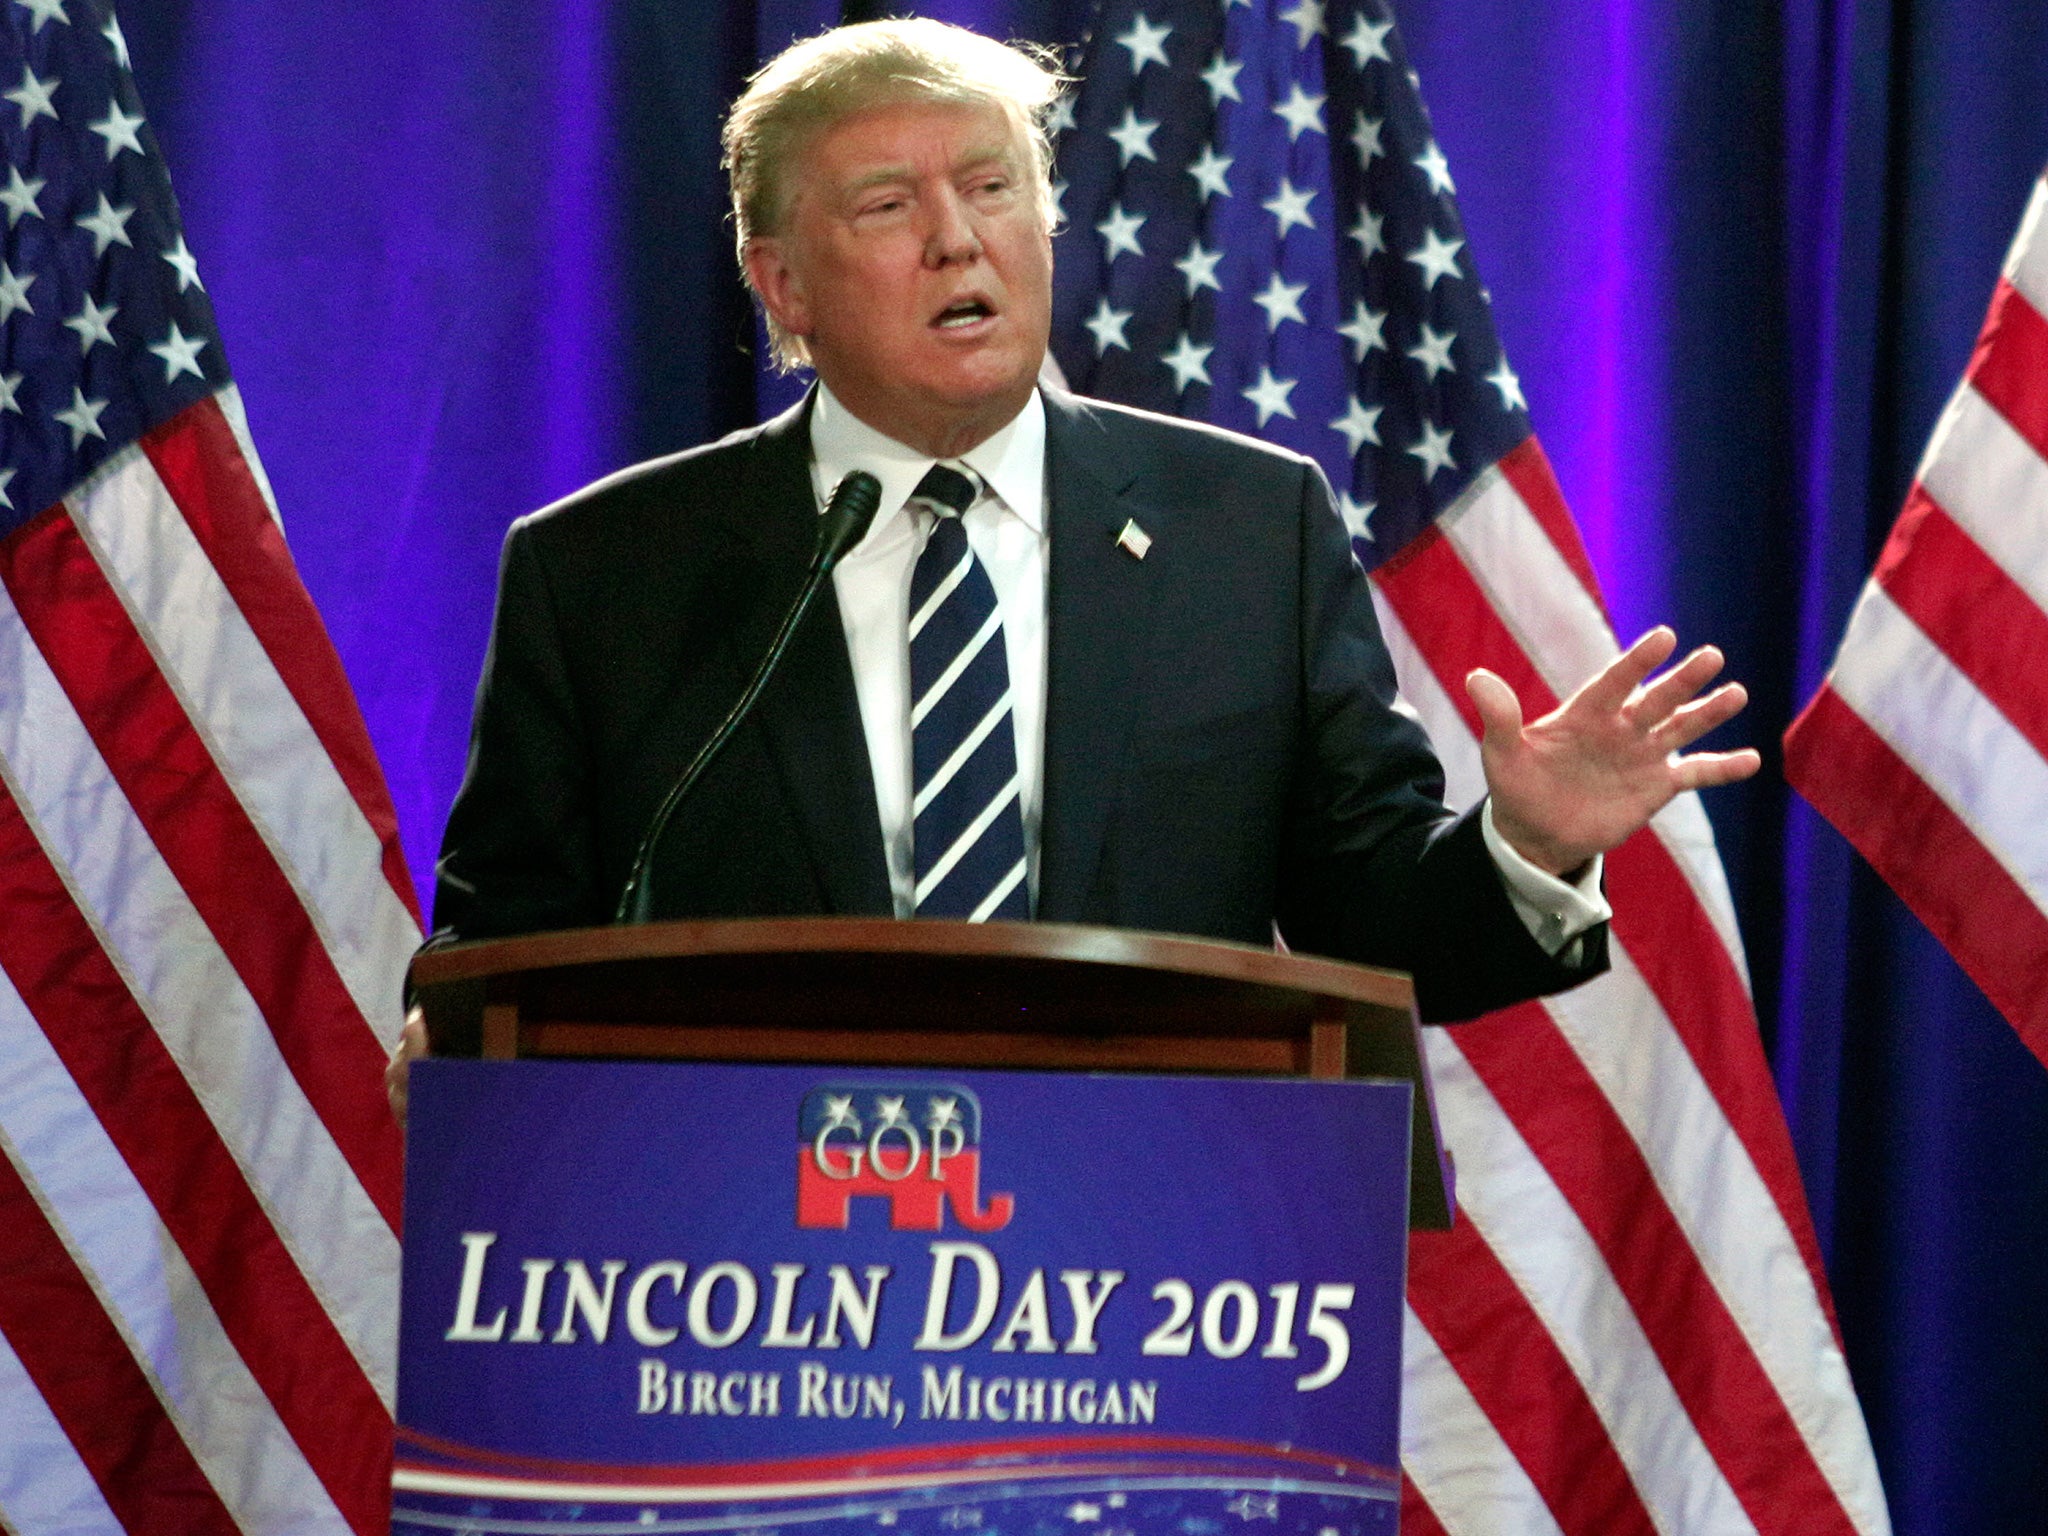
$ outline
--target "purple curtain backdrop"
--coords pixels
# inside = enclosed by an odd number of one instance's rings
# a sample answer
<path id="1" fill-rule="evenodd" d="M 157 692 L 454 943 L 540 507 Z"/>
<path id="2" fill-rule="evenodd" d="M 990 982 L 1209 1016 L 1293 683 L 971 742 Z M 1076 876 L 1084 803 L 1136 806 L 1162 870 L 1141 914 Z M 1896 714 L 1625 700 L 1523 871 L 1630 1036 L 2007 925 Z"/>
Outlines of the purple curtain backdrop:
<path id="1" fill-rule="evenodd" d="M 2048 1531 L 2048 1076 L 1913 920 L 1776 777 L 1775 737 L 1820 676 L 1936 414 L 1962 368 L 2030 184 L 2048 158 L 2048 0 L 1401 0 L 1398 5 L 1508 347 L 1625 634 L 1661 620 L 1724 646 L 1756 700 L 1736 734 L 1767 747 L 1766 775 L 1710 802 L 1744 923 L 1760 1007 L 1835 1283 L 1844 1332 L 1902 1534 Z M 355 683 L 397 799 L 407 850 L 423 889 L 461 762 L 503 530 L 512 518 L 623 462 L 717 436 L 789 390 L 756 386 L 757 327 L 737 287 L 715 150 L 719 113 L 751 68 L 791 38 L 881 9 L 855 0 L 479 0 L 288 7 L 248 0 L 150 0 L 122 18 L 295 551 Z M 934 0 L 902 8 L 1057 44 L 1081 36 L 1088 0 Z"/>
<path id="2" fill-rule="evenodd" d="M 599 0 L 533 6 L 520 0 L 466 0 L 420 9 L 371 4 L 300 11 L 251 0 L 208 0 L 174 19 L 145 7 L 125 16 L 146 105 L 152 109 L 222 331 L 300 568 L 345 660 L 397 801 L 406 851 L 424 881 L 461 754 L 502 530 L 511 518 L 617 464 L 631 438 L 618 406 L 631 360 L 622 348 L 620 195 L 604 9 Z"/>

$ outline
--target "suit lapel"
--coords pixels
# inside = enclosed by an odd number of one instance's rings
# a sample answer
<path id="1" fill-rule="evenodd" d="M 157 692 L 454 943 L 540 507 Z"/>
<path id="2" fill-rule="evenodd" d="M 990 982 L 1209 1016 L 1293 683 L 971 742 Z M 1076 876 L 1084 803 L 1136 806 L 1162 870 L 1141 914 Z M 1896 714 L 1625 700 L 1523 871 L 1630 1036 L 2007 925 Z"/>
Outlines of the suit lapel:
<path id="1" fill-rule="evenodd" d="M 757 706 L 755 715 L 809 845 L 814 867 L 833 912 L 887 915 L 892 903 L 863 725 L 835 594 L 828 578 Z M 764 427 L 749 458 L 740 504 L 751 509 L 747 526 L 759 554 L 778 575 L 769 585 L 773 600 L 760 605 L 738 636 L 743 665 L 751 672 L 798 589 L 814 548 L 817 512 L 810 470 L 807 400 Z"/>
<path id="2" fill-rule="evenodd" d="M 1047 389 L 1046 404 L 1049 550 L 1047 688 L 1038 916 L 1047 922 L 1084 920 L 1117 795 L 1153 624 L 1154 594 L 1172 557 L 1172 509 L 1145 501 L 1136 474 L 1097 414 L 1063 393 Z M 805 833 L 818 876 L 834 912 L 887 914 L 893 908 L 866 743 L 836 599 L 827 585 L 791 645 L 754 715 Z M 764 427 L 753 448 L 739 495 L 757 551 L 781 577 L 737 638 L 743 666 L 752 668 L 802 579 L 814 543 L 816 504 L 809 473 L 808 402 Z M 1133 518 L 1164 548 L 1138 560 L 1116 542 Z"/>
<path id="3" fill-rule="evenodd" d="M 1143 659 L 1150 644 L 1155 593 L 1171 556 L 1171 510 L 1148 504 L 1134 485 L 1138 472 L 1118 450 L 1101 417 L 1066 394 L 1046 389 L 1049 543 L 1047 688 L 1038 916 L 1045 921 L 1101 920 L 1087 905 L 1101 859 L 1108 823 L 1121 786 L 1126 747 L 1143 681 Z M 1167 548 L 1142 561 L 1117 544 L 1119 535 L 1131 519 Z"/>

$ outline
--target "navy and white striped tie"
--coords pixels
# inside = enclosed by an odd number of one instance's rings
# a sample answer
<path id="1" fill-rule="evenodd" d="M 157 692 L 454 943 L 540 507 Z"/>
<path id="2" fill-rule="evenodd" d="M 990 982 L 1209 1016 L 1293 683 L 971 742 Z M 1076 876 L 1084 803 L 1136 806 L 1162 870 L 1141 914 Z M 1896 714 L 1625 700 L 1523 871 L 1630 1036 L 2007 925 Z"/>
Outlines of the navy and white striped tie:
<path id="1" fill-rule="evenodd" d="M 921 480 L 910 502 L 935 514 L 933 529 L 912 573 L 909 606 L 913 780 L 914 911 L 920 917 L 1023 920 L 1029 917 L 1019 780 L 1006 651 L 993 585 L 967 540 L 961 517 L 981 493 L 972 475 L 939 463 Z"/>

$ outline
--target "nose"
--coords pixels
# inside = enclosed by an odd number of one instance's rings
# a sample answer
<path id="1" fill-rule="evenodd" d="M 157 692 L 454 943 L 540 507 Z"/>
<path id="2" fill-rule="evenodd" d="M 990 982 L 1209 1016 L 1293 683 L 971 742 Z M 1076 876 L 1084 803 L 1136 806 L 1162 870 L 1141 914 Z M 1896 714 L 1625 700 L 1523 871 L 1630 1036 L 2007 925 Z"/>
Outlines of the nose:
<path id="1" fill-rule="evenodd" d="M 924 250 L 928 264 L 935 267 L 972 262 L 980 258 L 983 248 L 975 224 L 972 210 L 963 196 L 956 190 L 948 187 L 932 203 L 933 215 Z"/>

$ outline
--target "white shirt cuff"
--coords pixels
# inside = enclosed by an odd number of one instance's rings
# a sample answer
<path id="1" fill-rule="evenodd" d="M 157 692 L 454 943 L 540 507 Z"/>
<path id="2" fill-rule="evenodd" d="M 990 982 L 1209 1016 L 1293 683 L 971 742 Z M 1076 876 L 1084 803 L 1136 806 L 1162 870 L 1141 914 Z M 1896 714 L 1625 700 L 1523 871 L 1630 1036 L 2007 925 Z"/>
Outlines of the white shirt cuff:
<path id="1" fill-rule="evenodd" d="M 1497 830 L 1489 796 L 1481 811 L 1482 840 L 1500 873 L 1513 908 L 1534 939 L 1551 956 L 1576 963 L 1579 939 L 1584 933 L 1611 918 L 1612 909 L 1601 890 L 1603 856 L 1595 856 L 1572 882 L 1540 869 L 1513 849 Z"/>

